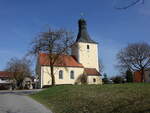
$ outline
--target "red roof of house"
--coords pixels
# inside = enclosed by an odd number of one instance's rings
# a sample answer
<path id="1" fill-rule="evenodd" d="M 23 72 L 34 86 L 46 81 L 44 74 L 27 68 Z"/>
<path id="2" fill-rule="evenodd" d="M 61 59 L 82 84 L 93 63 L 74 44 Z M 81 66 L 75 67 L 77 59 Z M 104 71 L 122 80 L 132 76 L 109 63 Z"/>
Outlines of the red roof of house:
<path id="1" fill-rule="evenodd" d="M 100 73 L 94 68 L 85 68 L 84 72 L 88 75 L 100 75 Z"/>
<path id="2" fill-rule="evenodd" d="M 54 65 L 55 66 L 70 67 L 83 67 L 83 65 L 77 62 L 77 60 L 72 56 L 61 54 L 63 55 L 60 55 Z M 48 54 L 44 53 L 40 53 L 39 56 L 39 64 L 41 65 L 45 65 L 46 66 L 51 65 L 49 63 Z"/>
<path id="3" fill-rule="evenodd" d="M 10 72 L 0 71 L 0 78 L 8 78 L 12 76 L 12 74 Z"/>

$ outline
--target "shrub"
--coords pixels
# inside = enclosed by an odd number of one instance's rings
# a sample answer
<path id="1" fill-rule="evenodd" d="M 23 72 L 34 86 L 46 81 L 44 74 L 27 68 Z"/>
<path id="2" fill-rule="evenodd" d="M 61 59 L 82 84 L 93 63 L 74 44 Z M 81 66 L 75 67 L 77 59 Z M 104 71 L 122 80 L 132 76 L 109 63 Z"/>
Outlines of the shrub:
<path id="1" fill-rule="evenodd" d="M 113 82 L 114 83 L 119 84 L 120 83 L 124 83 L 125 82 L 123 77 L 119 76 L 114 77 L 112 78 Z"/>
<path id="2" fill-rule="evenodd" d="M 133 76 L 132 71 L 128 70 L 126 72 L 126 78 L 127 82 L 133 82 Z"/>
<path id="3" fill-rule="evenodd" d="M 106 73 L 105 72 L 103 76 L 105 77 L 102 79 L 102 80 L 104 84 L 108 84 L 109 82 L 108 78 Z"/>

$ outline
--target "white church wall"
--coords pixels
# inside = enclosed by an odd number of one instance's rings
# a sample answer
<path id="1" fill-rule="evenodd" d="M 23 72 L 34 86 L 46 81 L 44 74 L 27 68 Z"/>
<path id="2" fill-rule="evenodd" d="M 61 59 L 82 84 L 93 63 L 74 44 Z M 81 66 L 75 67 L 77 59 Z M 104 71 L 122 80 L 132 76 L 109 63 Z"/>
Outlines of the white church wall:
<path id="1" fill-rule="evenodd" d="M 55 84 L 57 85 L 62 84 L 75 84 L 75 83 L 77 80 L 79 76 L 83 74 L 83 70 L 84 70 L 83 68 L 73 67 L 54 67 Z M 41 74 L 42 78 L 41 76 L 42 80 L 42 86 L 45 85 L 51 85 L 50 69 L 50 67 L 46 66 L 42 66 L 42 74 L 41 72 L 42 76 Z M 59 71 L 62 70 L 63 72 L 63 79 L 59 79 Z M 70 72 L 73 71 L 74 71 L 74 79 L 71 79 L 70 76 Z"/>
<path id="2" fill-rule="evenodd" d="M 100 76 L 96 76 L 92 75 L 90 76 L 89 74 L 87 78 L 88 84 L 102 84 L 102 78 L 101 80 Z M 95 79 L 95 80 L 94 81 L 94 79 Z"/>
<path id="3" fill-rule="evenodd" d="M 86 68 L 96 68 L 99 72 L 98 57 L 98 44 L 90 43 L 82 43 L 80 42 L 78 43 L 79 51 L 77 54 L 78 54 L 78 59 L 81 64 L 84 64 L 82 65 Z M 89 46 L 89 49 L 87 49 L 87 46 Z"/>

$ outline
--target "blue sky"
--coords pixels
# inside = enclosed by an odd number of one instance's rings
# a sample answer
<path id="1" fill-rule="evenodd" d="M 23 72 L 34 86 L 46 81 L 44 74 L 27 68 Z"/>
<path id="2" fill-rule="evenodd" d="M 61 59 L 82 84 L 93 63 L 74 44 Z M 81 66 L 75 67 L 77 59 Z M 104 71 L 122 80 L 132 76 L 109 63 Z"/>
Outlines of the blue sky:
<path id="1" fill-rule="evenodd" d="M 78 27 L 77 22 L 80 17 L 80 14 L 83 12 L 85 16 L 84 16 L 87 21 L 89 33 L 92 39 L 99 42 L 99 54 L 101 58 L 104 65 L 104 71 L 110 76 L 115 76 L 118 72 L 115 66 L 117 64 L 116 55 L 120 49 L 125 47 L 128 43 L 139 42 L 146 42 L 150 44 L 150 1 L 146 0 L 145 4 L 139 4 L 126 10 L 117 10 L 113 7 L 121 4 L 120 0 L 0 0 L 0 60 L 1 58 L 0 66 L 0 70 L 5 69 L 6 64 L 8 60 L 12 57 L 17 57 L 21 58 L 26 54 L 30 46 L 30 42 L 31 42 L 33 38 L 37 36 L 40 31 L 45 31 L 49 26 L 53 28 L 64 28 L 70 30 L 76 34 L 78 31 Z"/>

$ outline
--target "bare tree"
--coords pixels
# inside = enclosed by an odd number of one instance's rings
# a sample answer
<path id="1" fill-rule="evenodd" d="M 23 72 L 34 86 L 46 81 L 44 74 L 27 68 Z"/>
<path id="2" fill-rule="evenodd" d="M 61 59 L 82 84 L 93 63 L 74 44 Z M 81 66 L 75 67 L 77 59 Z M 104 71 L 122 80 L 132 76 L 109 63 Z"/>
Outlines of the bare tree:
<path id="1" fill-rule="evenodd" d="M 123 9 L 127 9 L 139 3 L 144 4 L 145 0 L 117 0 L 117 2 L 119 2 L 124 5 L 119 6 L 116 6 L 115 8 L 120 10 Z"/>
<path id="2" fill-rule="evenodd" d="M 150 45 L 146 43 L 132 43 L 134 44 L 129 44 L 126 48 L 122 49 L 117 55 L 117 58 L 119 62 L 119 66 L 125 69 L 125 70 L 130 69 L 132 71 L 141 71 L 142 79 L 143 83 L 145 79 L 144 76 L 144 70 L 150 67 Z"/>
<path id="3" fill-rule="evenodd" d="M 104 70 L 104 66 L 102 61 L 99 57 L 99 71 L 101 74 Z"/>
<path id="4" fill-rule="evenodd" d="M 37 38 L 33 40 L 32 44 L 31 49 L 29 52 L 30 54 L 37 55 L 42 52 L 47 54 L 47 58 L 49 63 L 50 69 L 50 75 L 52 79 L 52 85 L 55 85 L 54 67 L 54 64 L 59 62 L 61 62 L 59 56 L 60 58 L 61 54 L 69 54 L 70 52 L 70 48 L 73 46 L 74 42 L 73 44 L 74 36 L 71 34 L 73 33 L 62 29 L 54 30 L 50 28 L 49 29 L 47 32 L 44 32 L 40 33 L 40 34 Z"/>
<path id="5" fill-rule="evenodd" d="M 22 84 L 25 77 L 33 75 L 32 74 L 31 67 L 30 69 L 31 64 L 30 60 L 24 59 L 26 58 L 21 59 L 15 58 L 11 58 L 9 62 L 8 60 L 7 66 L 5 70 L 11 73 L 12 76 L 11 77 L 12 80 L 15 80 L 16 84 L 17 87 L 22 88 L 23 88 L 23 84 Z"/>

